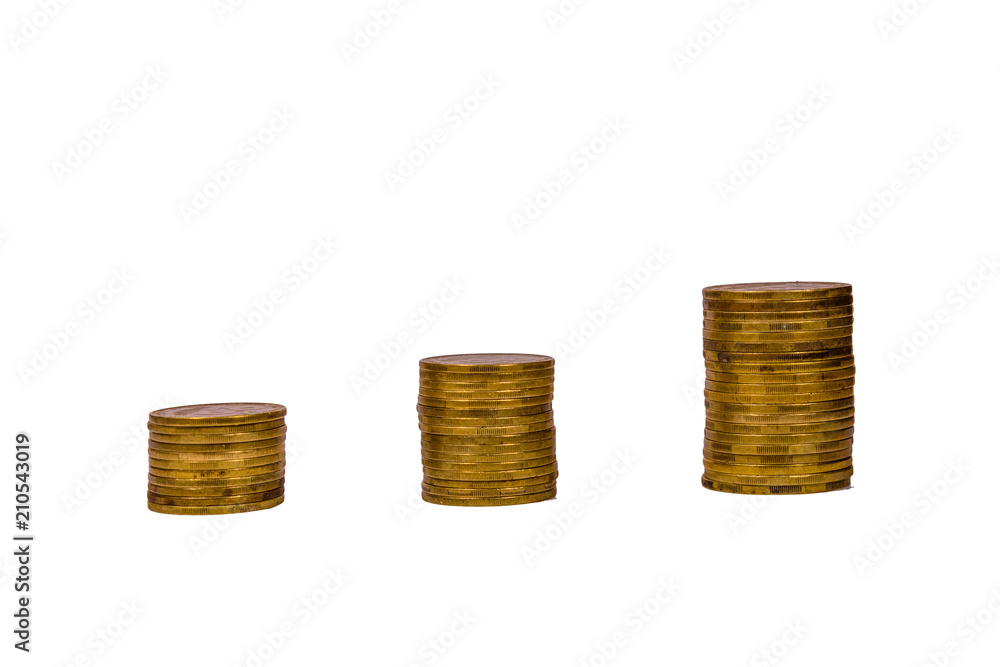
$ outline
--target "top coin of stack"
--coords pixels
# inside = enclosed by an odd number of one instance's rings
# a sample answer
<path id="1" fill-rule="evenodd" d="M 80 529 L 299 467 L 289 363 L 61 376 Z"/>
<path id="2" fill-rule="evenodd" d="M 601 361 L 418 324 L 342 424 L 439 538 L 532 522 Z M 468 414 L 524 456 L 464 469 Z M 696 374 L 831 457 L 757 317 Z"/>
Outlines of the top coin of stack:
<path id="1" fill-rule="evenodd" d="M 854 415 L 853 297 L 851 285 L 842 283 L 792 282 L 726 285 L 703 289 L 706 420 L 703 487 L 719 491 L 753 494 L 798 494 L 830 491 L 851 486 Z"/>
<path id="2" fill-rule="evenodd" d="M 552 403 L 554 384 L 554 359 L 547 356 L 520 354 L 467 354 L 436 357 L 421 360 L 417 411 L 424 473 L 422 496 L 425 501 L 442 505 L 485 506 L 514 505 L 555 498 L 557 473 Z"/>
<path id="3" fill-rule="evenodd" d="M 149 416 L 149 444 L 148 509 L 159 513 L 195 515 L 231 514 L 271 508 L 283 503 L 285 456 L 285 407 L 274 404 L 246 403 L 226 403 L 169 408 L 152 412 Z"/>

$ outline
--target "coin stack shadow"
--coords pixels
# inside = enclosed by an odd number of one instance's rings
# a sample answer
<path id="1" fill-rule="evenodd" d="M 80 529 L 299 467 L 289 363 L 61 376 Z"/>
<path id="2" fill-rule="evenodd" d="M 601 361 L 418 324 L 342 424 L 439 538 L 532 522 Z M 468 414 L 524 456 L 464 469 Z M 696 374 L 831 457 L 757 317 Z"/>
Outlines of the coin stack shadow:
<path id="1" fill-rule="evenodd" d="M 200 515 L 228 514 L 267 509 L 281 504 L 284 498 L 285 438 L 287 428 L 284 421 L 286 409 L 281 405 L 253 403 L 229 403 L 177 407 L 154 411 L 149 416 L 149 444 L 148 509 L 167 514 Z"/>
<path id="2" fill-rule="evenodd" d="M 426 502 L 457 506 L 505 506 L 549 500 L 556 496 L 557 470 L 552 402 L 554 387 L 554 359 L 547 356 L 520 354 L 466 354 L 421 359 L 417 412 L 420 430 L 423 470 L 422 497 Z"/>
<path id="3" fill-rule="evenodd" d="M 844 283 L 760 283 L 710 287 L 703 290 L 706 419 L 703 487 L 718 491 L 749 494 L 805 494 L 849 488 L 853 472 L 854 398 L 855 369 L 852 344 L 853 322 L 852 286 Z"/>

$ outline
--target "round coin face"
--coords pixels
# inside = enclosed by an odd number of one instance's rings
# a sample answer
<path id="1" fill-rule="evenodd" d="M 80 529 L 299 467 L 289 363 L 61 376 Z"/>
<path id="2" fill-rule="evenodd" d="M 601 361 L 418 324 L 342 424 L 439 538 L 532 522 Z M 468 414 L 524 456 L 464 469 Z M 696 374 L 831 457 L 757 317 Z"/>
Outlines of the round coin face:
<path id="1" fill-rule="evenodd" d="M 529 371 L 546 369 L 554 367 L 555 361 L 552 357 L 543 355 L 523 354 L 487 353 L 483 354 L 471 354 L 449 355 L 425 358 L 419 362 L 420 368 L 430 371 L 484 372 L 489 373 L 508 372 L 522 370 Z"/>
<path id="2" fill-rule="evenodd" d="M 219 403 L 176 407 L 153 411 L 149 417 L 149 422 L 171 426 L 190 426 L 194 425 L 215 426 L 254 423 L 273 420 L 285 417 L 287 411 L 284 406 L 266 403 Z"/>
<path id="3" fill-rule="evenodd" d="M 845 283 L 833 282 L 796 281 L 792 282 L 769 282 L 720 285 L 703 288 L 703 298 L 709 299 L 762 301 L 779 300 L 796 300 L 845 297 L 852 294 L 852 285 Z"/>

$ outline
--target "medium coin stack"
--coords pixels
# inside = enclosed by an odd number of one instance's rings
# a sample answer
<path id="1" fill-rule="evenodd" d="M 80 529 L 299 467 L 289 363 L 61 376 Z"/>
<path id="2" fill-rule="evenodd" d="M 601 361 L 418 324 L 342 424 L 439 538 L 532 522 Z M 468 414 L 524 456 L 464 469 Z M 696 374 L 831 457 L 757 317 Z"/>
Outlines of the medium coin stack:
<path id="1" fill-rule="evenodd" d="M 177 407 L 154 411 L 148 416 L 149 444 L 148 509 L 158 513 L 192 515 L 211 515 L 247 512 L 275 507 L 283 502 L 285 457 L 285 407 L 274 404 L 248 403 L 226 403 Z"/>
<path id="2" fill-rule="evenodd" d="M 491 506 L 514 505 L 549 500 L 556 496 L 557 471 L 552 403 L 554 387 L 554 359 L 547 356 L 520 354 L 468 354 L 426 358 L 420 361 L 420 380 L 417 410 L 420 430 L 423 471 L 422 496 L 425 501 L 443 505 L 470 506 Z"/>
<path id="3" fill-rule="evenodd" d="M 851 486 L 855 368 L 852 344 L 853 316 L 852 286 L 842 283 L 793 282 L 725 285 L 703 289 L 706 420 L 703 487 L 718 491 L 749 494 L 800 494 L 830 491 Z"/>

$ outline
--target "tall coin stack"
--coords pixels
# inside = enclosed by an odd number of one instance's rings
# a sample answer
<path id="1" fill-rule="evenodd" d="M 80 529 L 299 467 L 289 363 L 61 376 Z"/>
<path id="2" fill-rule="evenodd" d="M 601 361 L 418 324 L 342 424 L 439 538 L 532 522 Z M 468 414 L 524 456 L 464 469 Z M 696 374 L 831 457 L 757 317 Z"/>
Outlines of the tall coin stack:
<path id="1" fill-rule="evenodd" d="M 227 403 L 177 407 L 154 411 L 149 416 L 149 445 L 148 508 L 155 512 L 170 514 L 205 515 L 240 513 L 271 508 L 283 503 L 285 458 L 285 407 L 274 404 L 244 403 Z"/>
<path id="2" fill-rule="evenodd" d="M 703 487 L 719 491 L 749 494 L 800 494 L 830 491 L 851 486 L 855 371 L 852 342 L 853 316 L 852 286 L 842 283 L 793 282 L 725 285 L 703 289 L 706 420 Z"/>
<path id="3" fill-rule="evenodd" d="M 554 386 L 554 359 L 547 356 L 520 354 L 467 354 L 427 358 L 420 361 L 420 382 L 417 408 L 424 476 L 422 487 L 422 498 L 429 503 L 463 506 L 494 506 L 522 504 L 552 499 L 556 494 L 557 471 L 552 403 Z"/>

